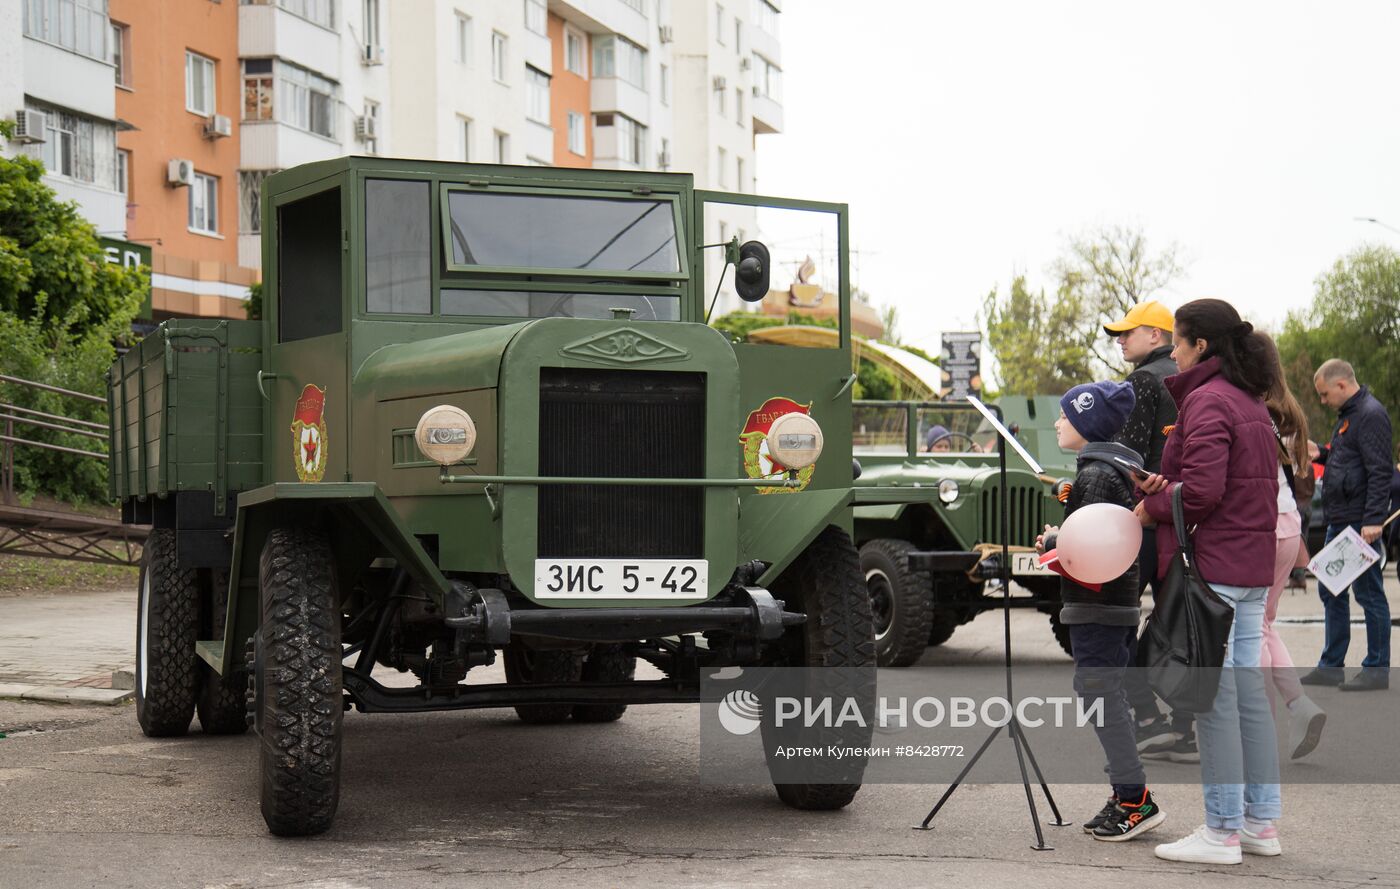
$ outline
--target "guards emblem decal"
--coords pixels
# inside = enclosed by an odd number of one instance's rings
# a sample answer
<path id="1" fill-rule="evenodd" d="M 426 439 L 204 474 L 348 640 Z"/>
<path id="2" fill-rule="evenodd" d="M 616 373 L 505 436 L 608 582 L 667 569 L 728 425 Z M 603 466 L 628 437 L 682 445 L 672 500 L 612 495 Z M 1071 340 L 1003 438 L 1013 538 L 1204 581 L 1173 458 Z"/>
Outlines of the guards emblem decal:
<path id="1" fill-rule="evenodd" d="M 326 467 L 326 449 L 328 445 L 324 413 L 326 389 L 308 384 L 303 389 L 297 401 L 291 428 L 293 443 L 293 462 L 298 479 L 304 483 L 321 481 L 324 476 Z"/>
<path id="2" fill-rule="evenodd" d="M 767 433 L 775 420 L 786 414 L 794 412 L 810 414 L 811 403 L 803 405 L 785 397 L 773 397 L 764 402 L 762 406 L 750 413 L 739 437 L 742 446 L 744 467 L 748 478 L 763 478 L 782 479 L 788 472 L 787 468 L 773 460 L 768 451 Z M 807 488 L 816 464 L 798 471 L 799 487 L 760 487 L 756 489 L 760 494 L 797 492 Z"/>

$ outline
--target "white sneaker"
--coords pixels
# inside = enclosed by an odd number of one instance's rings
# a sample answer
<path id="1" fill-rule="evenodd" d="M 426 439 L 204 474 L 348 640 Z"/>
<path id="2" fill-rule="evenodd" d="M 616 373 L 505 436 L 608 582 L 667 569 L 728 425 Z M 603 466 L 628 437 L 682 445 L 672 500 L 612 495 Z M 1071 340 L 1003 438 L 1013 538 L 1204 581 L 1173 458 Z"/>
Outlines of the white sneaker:
<path id="1" fill-rule="evenodd" d="M 1212 839 L 1209 835 L 1206 827 L 1203 825 L 1190 835 L 1173 843 L 1163 844 L 1156 846 L 1154 852 L 1157 857 L 1167 860 L 1208 864 L 1242 864 L 1241 841 L 1238 834 L 1232 834 L 1224 841 Z"/>
<path id="2" fill-rule="evenodd" d="M 1277 856 L 1282 854 L 1281 845 L 1276 827 L 1271 825 L 1256 833 L 1251 833 L 1247 827 L 1239 831 L 1239 841 L 1243 853 L 1264 856 Z"/>
<path id="3" fill-rule="evenodd" d="M 1287 706 L 1290 712 L 1290 744 L 1292 748 L 1291 759 L 1300 759 L 1315 749 L 1319 742 L 1326 719 L 1326 713 L 1304 694 Z"/>

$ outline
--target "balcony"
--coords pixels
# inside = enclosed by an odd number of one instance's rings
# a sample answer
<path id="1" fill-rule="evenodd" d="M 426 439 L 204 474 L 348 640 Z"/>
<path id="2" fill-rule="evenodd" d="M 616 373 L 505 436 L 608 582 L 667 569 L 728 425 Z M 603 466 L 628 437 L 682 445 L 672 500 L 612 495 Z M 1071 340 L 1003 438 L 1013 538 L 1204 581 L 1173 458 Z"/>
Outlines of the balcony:
<path id="1" fill-rule="evenodd" d="M 53 189 L 60 200 L 77 202 L 81 215 L 104 235 L 112 235 L 116 233 L 125 233 L 127 224 L 126 215 L 127 201 L 126 196 L 118 192 L 59 176 L 45 175 L 43 181 Z"/>
<path id="2" fill-rule="evenodd" d="M 337 157 L 347 153 L 339 141 L 325 137 L 276 121 L 243 121 L 240 126 L 241 156 L 241 167 L 252 170 L 285 169 L 305 163 Z"/>
<path id="3" fill-rule="evenodd" d="M 590 106 L 594 112 L 615 112 L 620 113 L 644 125 L 650 125 L 649 115 L 650 103 L 647 93 L 628 82 L 616 77 L 595 77 L 591 82 Z"/>
<path id="4" fill-rule="evenodd" d="M 322 27 L 272 4 L 239 6 L 239 56 L 255 58 L 278 57 L 337 81 L 341 80 L 340 34 Z"/>
<path id="5" fill-rule="evenodd" d="M 753 95 L 751 103 L 751 110 L 754 126 L 754 133 L 760 135 L 783 132 L 783 105 L 778 101 L 765 95 Z"/>
<path id="6" fill-rule="evenodd" d="M 27 36 L 23 41 L 24 91 L 38 101 L 108 121 L 115 118 L 114 67 L 110 64 Z M 15 109 L 6 109 L 7 115 L 13 115 Z"/>

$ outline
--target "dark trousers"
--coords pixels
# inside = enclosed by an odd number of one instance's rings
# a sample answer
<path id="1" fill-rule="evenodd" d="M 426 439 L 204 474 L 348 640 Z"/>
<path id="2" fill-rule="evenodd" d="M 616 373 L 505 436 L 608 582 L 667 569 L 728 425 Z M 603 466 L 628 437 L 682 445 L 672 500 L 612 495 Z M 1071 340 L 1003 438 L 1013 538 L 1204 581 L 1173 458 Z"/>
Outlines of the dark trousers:
<path id="1" fill-rule="evenodd" d="M 1135 729 L 1124 688 L 1124 677 L 1128 670 L 1130 650 L 1136 637 L 1136 628 L 1093 624 L 1071 624 L 1069 628 L 1075 664 L 1074 689 L 1087 707 L 1102 699 L 1103 719 L 1095 722 L 1095 730 L 1107 759 L 1106 771 L 1115 793 L 1122 800 L 1140 800 L 1145 789 L 1146 775 L 1137 750 Z"/>
<path id="2" fill-rule="evenodd" d="M 1129 703 L 1138 721 L 1146 720 L 1160 713 L 1155 695 L 1147 682 L 1145 669 L 1130 669 L 1124 683 Z M 1150 582 L 1155 594 L 1158 560 L 1156 548 L 1156 528 L 1144 528 L 1139 555 L 1139 600 Z M 1130 666 L 1137 667 L 1138 639 L 1135 635 L 1130 647 Z"/>
<path id="3" fill-rule="evenodd" d="M 1377 562 L 1355 579 L 1349 589 L 1362 609 L 1367 630 L 1367 653 L 1362 662 L 1363 668 L 1387 669 L 1390 665 L 1391 614 L 1384 587 L 1381 564 Z M 1325 646 L 1319 660 L 1319 668 L 1339 668 L 1343 666 L 1350 641 L 1350 613 L 1348 592 L 1344 590 L 1334 596 L 1323 581 L 1319 579 L 1318 592 L 1324 606 L 1325 628 Z M 1326 533 L 1328 543 L 1348 526 L 1329 524 Z M 1382 540 L 1378 539 L 1372 546 L 1379 552 L 1383 552 Z M 1361 523 L 1352 523 L 1350 527 L 1360 531 Z"/>

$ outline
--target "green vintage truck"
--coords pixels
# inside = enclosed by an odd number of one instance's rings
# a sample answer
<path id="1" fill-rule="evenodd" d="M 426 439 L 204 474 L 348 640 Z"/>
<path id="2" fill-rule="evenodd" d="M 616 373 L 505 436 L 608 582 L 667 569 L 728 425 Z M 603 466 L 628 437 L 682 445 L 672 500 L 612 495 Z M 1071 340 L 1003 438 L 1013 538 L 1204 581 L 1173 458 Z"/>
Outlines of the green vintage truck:
<path id="1" fill-rule="evenodd" d="M 851 537 L 850 336 L 846 206 L 697 191 L 689 175 L 477 165 L 349 156 L 273 174 L 262 190 L 264 317 L 260 322 L 169 320 L 110 369 L 111 485 L 126 521 L 153 525 L 140 578 L 136 713 L 147 736 L 184 735 L 196 714 L 205 733 L 257 732 L 261 737 L 261 810 L 273 834 L 309 835 L 329 827 L 338 803 L 344 714 L 510 707 L 527 723 L 615 721 L 632 704 L 698 701 L 701 669 L 735 665 L 873 667 L 870 604 Z M 840 339 L 829 349 L 733 344 L 704 321 L 722 285 L 751 301 L 767 293 L 769 268 L 786 259 L 739 239 L 703 241 L 734 218 L 802 244 L 810 235 L 839 246 Z M 798 809 L 832 809 L 848 804 L 860 786 L 854 781 L 777 785 L 778 797 Z M 505 682 L 465 681 L 502 656 Z M 659 668 L 659 678 L 636 678 L 638 658 Z M 417 681 L 381 683 L 386 669 Z"/>
<path id="2" fill-rule="evenodd" d="M 853 405 L 853 452 L 862 469 L 855 483 L 854 527 L 861 563 L 871 596 L 879 666 L 907 666 L 917 661 L 927 647 L 946 642 L 958 627 L 982 611 L 1001 606 L 1000 592 L 988 592 L 987 580 L 1000 577 L 1001 499 L 996 430 L 967 403 L 862 402 Z M 1059 585 L 1057 576 L 1038 566 L 1030 549 L 1045 523 L 1058 524 L 1064 515 L 1047 478 L 1038 475 L 1012 453 L 1007 474 L 1012 548 L 1013 606 L 1034 608 L 1047 613 L 1057 639 L 1068 653 L 1068 632 L 1058 623 Z"/>

